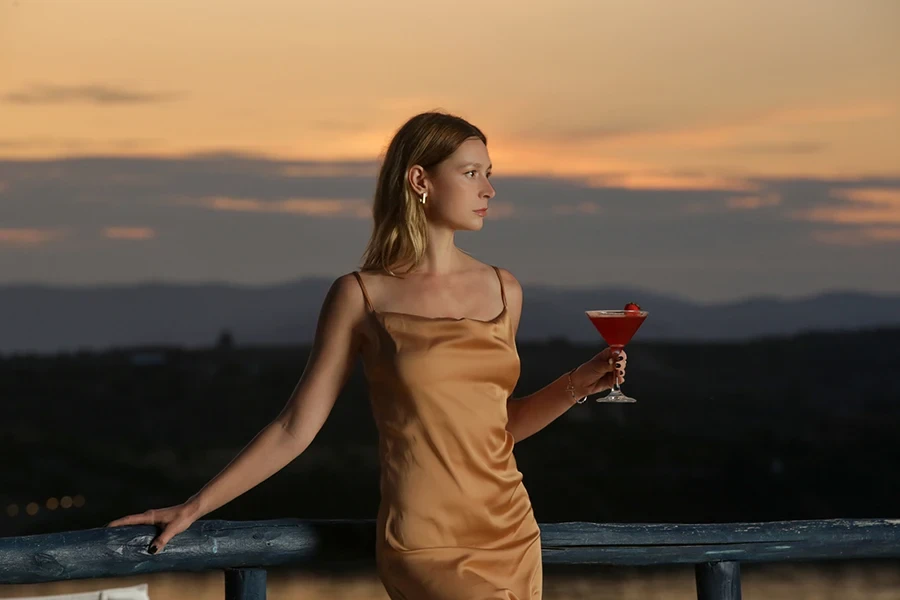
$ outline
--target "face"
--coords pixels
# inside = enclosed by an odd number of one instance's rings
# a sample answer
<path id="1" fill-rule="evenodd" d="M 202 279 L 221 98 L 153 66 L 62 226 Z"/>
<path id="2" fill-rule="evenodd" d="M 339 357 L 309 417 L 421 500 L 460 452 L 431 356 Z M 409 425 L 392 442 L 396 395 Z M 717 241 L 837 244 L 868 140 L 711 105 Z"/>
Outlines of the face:
<path id="1" fill-rule="evenodd" d="M 480 230 L 483 226 L 484 213 L 474 212 L 489 207 L 489 200 L 495 196 L 495 190 L 489 180 L 492 168 L 490 158 L 485 144 L 479 138 L 470 138 L 461 144 L 455 152 L 430 171 L 426 172 L 416 165 L 410 171 L 410 182 L 420 198 L 423 190 L 427 192 L 425 211 L 429 222 L 437 226 L 441 226 L 456 230 Z"/>

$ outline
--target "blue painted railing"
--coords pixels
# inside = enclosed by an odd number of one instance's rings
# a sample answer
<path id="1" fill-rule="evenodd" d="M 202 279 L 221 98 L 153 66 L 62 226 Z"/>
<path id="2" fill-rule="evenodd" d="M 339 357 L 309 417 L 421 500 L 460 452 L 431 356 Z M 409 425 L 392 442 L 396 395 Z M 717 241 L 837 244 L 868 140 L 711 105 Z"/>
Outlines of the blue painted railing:
<path id="1" fill-rule="evenodd" d="M 171 540 L 162 552 L 153 556 L 146 551 L 157 532 L 151 525 L 104 528 L 0 539 L 0 584 L 31 583 L 176 571 L 225 570 L 225 600 L 264 600 L 267 567 L 287 564 L 311 567 L 361 566 L 374 564 L 375 522 L 356 520 L 292 520 L 240 521 L 200 520 Z M 741 598 L 740 563 L 839 559 L 900 558 L 900 519 L 896 520 L 844 520 L 714 524 L 602 524 L 577 522 L 540 525 L 544 564 L 647 565 L 694 564 L 699 600 L 735 600 Z"/>

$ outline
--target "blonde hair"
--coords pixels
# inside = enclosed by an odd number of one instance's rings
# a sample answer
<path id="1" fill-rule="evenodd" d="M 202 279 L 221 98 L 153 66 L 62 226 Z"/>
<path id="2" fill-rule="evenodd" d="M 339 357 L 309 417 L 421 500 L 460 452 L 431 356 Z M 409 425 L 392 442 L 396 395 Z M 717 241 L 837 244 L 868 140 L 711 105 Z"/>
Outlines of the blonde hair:
<path id="1" fill-rule="evenodd" d="M 424 208 L 408 181 L 408 171 L 417 164 L 427 171 L 432 169 L 455 152 L 465 140 L 475 137 L 487 143 L 486 136 L 476 127 L 460 117 L 442 112 L 432 111 L 413 116 L 397 131 L 388 146 L 378 174 L 373 207 L 373 231 L 362 258 L 361 270 L 376 270 L 396 275 L 392 269 L 399 265 L 407 265 L 406 273 L 419 264 L 424 254 L 427 241 L 426 218 Z"/>

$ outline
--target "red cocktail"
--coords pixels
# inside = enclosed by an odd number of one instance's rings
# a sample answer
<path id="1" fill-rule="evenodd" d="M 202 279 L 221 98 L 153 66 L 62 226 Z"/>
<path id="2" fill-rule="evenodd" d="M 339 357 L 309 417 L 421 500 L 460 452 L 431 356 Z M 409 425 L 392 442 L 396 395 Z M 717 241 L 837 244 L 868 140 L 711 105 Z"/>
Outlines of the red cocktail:
<path id="1" fill-rule="evenodd" d="M 648 315 L 647 311 L 635 309 L 631 310 L 588 310 L 586 314 L 594 326 L 610 347 L 615 350 L 622 350 L 640 327 Z M 636 400 L 623 394 L 618 385 L 617 377 L 615 377 L 613 386 L 608 396 L 596 398 L 596 402 L 636 402 Z"/>

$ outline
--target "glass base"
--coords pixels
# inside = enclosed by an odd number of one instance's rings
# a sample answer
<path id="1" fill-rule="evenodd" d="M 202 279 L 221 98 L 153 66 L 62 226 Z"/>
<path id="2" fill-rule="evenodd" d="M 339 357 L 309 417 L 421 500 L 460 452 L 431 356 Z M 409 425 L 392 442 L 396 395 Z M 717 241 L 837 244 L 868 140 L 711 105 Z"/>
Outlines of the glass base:
<path id="1" fill-rule="evenodd" d="M 599 403 L 604 403 L 608 402 L 613 403 L 635 403 L 636 399 L 630 397 L 625 395 L 620 391 L 616 390 L 612 391 L 606 396 L 596 398 L 595 401 Z"/>

